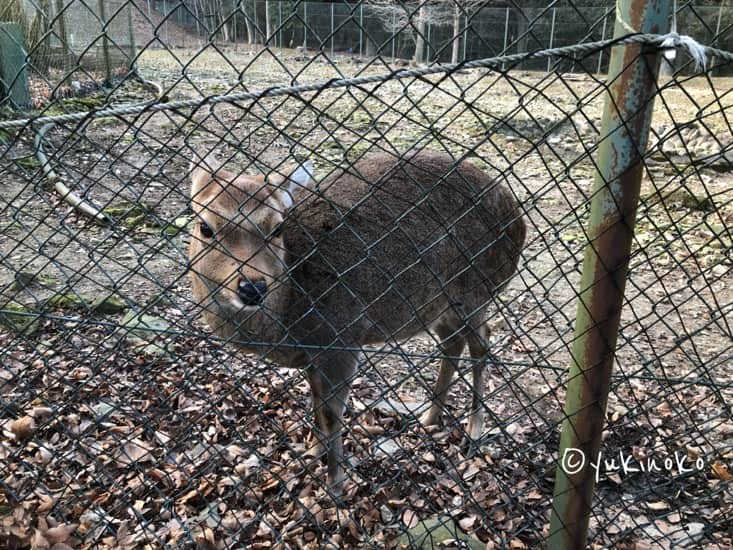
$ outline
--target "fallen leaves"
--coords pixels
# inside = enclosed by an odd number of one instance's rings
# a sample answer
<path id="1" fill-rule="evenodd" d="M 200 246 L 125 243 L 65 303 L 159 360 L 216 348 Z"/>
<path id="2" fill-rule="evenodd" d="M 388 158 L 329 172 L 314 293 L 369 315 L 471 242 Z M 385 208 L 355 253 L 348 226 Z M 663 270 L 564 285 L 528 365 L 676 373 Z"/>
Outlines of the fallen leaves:
<path id="1" fill-rule="evenodd" d="M 406 509 L 402 514 L 402 522 L 407 529 L 411 529 L 417 525 L 419 521 L 419 516 L 415 511 L 410 509 Z"/>
<path id="2" fill-rule="evenodd" d="M 155 460 L 155 458 L 152 452 L 155 447 L 137 438 L 132 441 L 126 443 L 120 448 L 115 457 L 116 462 L 120 466 L 126 466 L 133 463 L 146 462 L 151 462 Z"/>
<path id="3" fill-rule="evenodd" d="M 78 546 L 77 539 L 104 548 L 133 546 L 153 535 L 173 547 L 188 541 L 203 547 L 222 548 L 247 542 L 248 547 L 276 548 L 278 539 L 297 548 L 351 547 L 368 538 L 387 548 L 407 530 L 442 529 L 435 518 L 451 528 L 440 532 L 444 542 L 469 540 L 498 548 L 534 548 L 540 543 L 552 485 L 541 477 L 553 471 L 552 443 L 546 451 L 537 446 L 530 462 L 522 449 L 546 436 L 517 421 L 490 434 L 491 442 L 469 458 L 462 453 L 463 425 L 447 417 L 442 425 L 425 429 L 410 423 L 408 412 L 398 414 L 385 398 L 381 408 L 358 407 L 346 421 L 358 428 L 348 432 L 344 443 L 355 463 L 348 467 L 343 509 L 339 510 L 326 492 L 326 465 L 306 453 L 311 432 L 308 389 L 296 379 L 282 378 L 275 387 L 251 365 L 235 364 L 248 377 L 232 379 L 233 370 L 216 368 L 216 361 L 207 355 L 184 376 L 172 362 L 154 373 L 130 369 L 113 384 L 106 381 L 87 394 L 84 407 L 51 406 L 38 402 L 19 409 L 17 417 L 4 423 L 2 453 L 24 457 L 12 464 L 10 473 L 46 472 L 39 487 L 0 527 L 0 531 L 39 548 Z M 658 528 L 672 530 L 689 519 L 666 494 L 627 506 L 648 514 Z M 709 483 L 730 482 L 725 457 L 709 467 Z M 653 442 L 635 439 L 628 449 L 640 458 L 658 453 Z M 599 490 L 628 491 L 628 477 L 617 477 L 616 482 L 602 481 Z M 704 446 L 689 444 L 684 449 L 693 457 L 708 455 Z M 63 388 L 68 377 L 58 376 L 64 381 L 56 403 L 78 388 Z M 5 479 L 6 484 L 23 488 L 23 475 Z M 614 423 L 620 427 L 635 411 L 625 411 Z M 35 518 L 57 516 L 41 530 Z M 612 428 L 603 445 L 619 443 Z M 71 370 L 78 367 L 71 362 L 54 368 Z M 212 405 L 221 394 L 229 397 L 219 405 Z M 371 388 L 363 382 L 359 389 L 367 395 Z M 266 394 L 267 404 L 257 400 Z"/>
<path id="4" fill-rule="evenodd" d="M 479 524 L 480 520 L 479 516 L 475 514 L 471 514 L 459 520 L 458 524 L 463 531 L 470 532 L 473 528 Z"/>
<path id="5" fill-rule="evenodd" d="M 58 525 L 44 530 L 40 528 L 40 531 L 45 539 L 51 544 L 63 543 L 69 539 L 71 535 L 77 528 L 79 524 L 66 524 L 62 525 Z"/>
<path id="6" fill-rule="evenodd" d="M 47 516 L 39 516 L 37 526 L 34 530 L 30 542 L 32 550 L 64 550 L 72 548 L 78 544 L 72 538 L 72 534 L 77 530 L 78 524 L 58 524 L 52 519 Z M 49 527 L 49 521 L 53 523 Z M 74 545 L 66 544 L 68 542 Z"/>
<path id="7" fill-rule="evenodd" d="M 12 433 L 16 440 L 21 440 L 29 438 L 35 430 L 36 426 L 34 419 L 30 416 L 25 416 L 8 423 L 8 430 Z"/>
<path id="8" fill-rule="evenodd" d="M 658 502 L 654 502 L 646 503 L 646 507 L 650 510 L 657 511 L 669 509 L 669 504 L 663 501 L 656 501 Z"/>
<path id="9" fill-rule="evenodd" d="M 36 513 L 40 514 L 44 514 L 50 511 L 58 500 L 49 495 L 41 494 L 39 497 L 39 503 L 36 509 Z"/>
<path id="10" fill-rule="evenodd" d="M 715 461 L 712 465 L 712 474 L 717 478 L 724 481 L 729 481 L 733 479 L 733 474 L 729 470 L 728 466 L 724 463 L 720 461 Z"/>

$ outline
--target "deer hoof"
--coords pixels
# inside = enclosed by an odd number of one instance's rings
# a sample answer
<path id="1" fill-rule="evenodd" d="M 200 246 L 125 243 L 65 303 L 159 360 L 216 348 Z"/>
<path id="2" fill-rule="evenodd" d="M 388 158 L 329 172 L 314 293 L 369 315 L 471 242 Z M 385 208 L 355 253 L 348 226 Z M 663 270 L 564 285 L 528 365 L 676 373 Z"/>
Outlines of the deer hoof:
<path id="1" fill-rule="evenodd" d="M 432 408 L 422 414 L 419 418 L 420 423 L 425 427 L 429 426 L 433 426 L 438 424 L 440 420 L 440 415 L 439 411 L 435 411 Z"/>

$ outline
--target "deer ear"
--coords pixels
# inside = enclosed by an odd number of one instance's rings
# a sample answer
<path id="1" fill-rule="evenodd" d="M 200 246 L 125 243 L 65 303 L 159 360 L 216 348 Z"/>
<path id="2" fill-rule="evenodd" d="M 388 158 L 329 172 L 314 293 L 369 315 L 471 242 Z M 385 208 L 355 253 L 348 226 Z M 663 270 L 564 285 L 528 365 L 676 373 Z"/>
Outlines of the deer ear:
<path id="1" fill-rule="evenodd" d="M 293 189 L 297 187 L 306 187 L 312 186 L 314 170 L 312 161 L 309 159 L 304 163 L 296 167 L 296 168 L 288 177 L 289 183 L 290 181 L 289 189 Z"/>
<path id="2" fill-rule="evenodd" d="M 296 191 L 300 188 L 307 188 L 312 186 L 314 181 L 313 178 L 314 170 L 312 160 L 308 160 L 304 163 L 296 166 L 294 168 L 285 170 L 284 173 L 290 172 L 286 181 L 281 184 L 281 196 L 283 205 L 286 210 L 292 208 Z"/>
<path id="3" fill-rule="evenodd" d="M 189 166 L 189 171 L 191 175 L 192 184 L 191 191 L 191 197 L 194 197 L 202 191 L 212 180 L 213 176 L 216 172 L 219 165 L 212 152 L 204 156 L 199 150 L 194 150 Z"/>
<path id="4" fill-rule="evenodd" d="M 222 168 L 222 164 L 211 152 L 204 156 L 194 151 L 194 155 L 190 163 L 191 181 L 192 179 L 191 198 L 200 197 L 209 186 L 216 179 L 226 182 L 230 182 L 235 178 L 235 174 L 230 173 Z"/>
<path id="5" fill-rule="evenodd" d="M 202 151 L 194 149 L 189 166 L 189 172 L 192 174 L 198 170 L 201 170 L 208 173 L 210 176 L 216 173 L 222 167 L 222 163 L 218 161 L 213 152 L 211 151 L 205 154 Z"/>

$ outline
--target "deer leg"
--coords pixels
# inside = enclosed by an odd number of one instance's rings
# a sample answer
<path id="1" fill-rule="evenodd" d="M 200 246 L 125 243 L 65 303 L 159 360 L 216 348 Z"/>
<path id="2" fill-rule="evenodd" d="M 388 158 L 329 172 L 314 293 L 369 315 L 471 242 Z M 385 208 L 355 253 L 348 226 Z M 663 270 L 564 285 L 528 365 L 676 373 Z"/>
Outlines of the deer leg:
<path id="1" fill-rule="evenodd" d="M 433 394 L 431 406 L 420 418 L 421 425 L 428 426 L 437 424 L 445 407 L 446 396 L 461 355 L 465 345 L 465 340 L 461 332 L 456 330 L 451 323 L 440 323 L 436 329 L 436 333 L 441 340 L 439 347 L 441 352 L 444 356 L 442 360 L 439 374 Z"/>
<path id="2" fill-rule="evenodd" d="M 325 449 L 328 468 L 329 487 L 334 495 L 340 495 L 344 479 L 343 466 L 343 416 L 350 388 L 351 380 L 355 371 L 355 358 L 349 354 L 333 353 L 326 352 L 320 357 L 316 358 L 314 363 L 309 369 L 308 376 L 313 397 L 315 423 L 316 427 L 315 431 L 322 449 Z"/>
<path id="3" fill-rule="evenodd" d="M 326 448 L 324 444 L 325 438 L 324 424 L 322 411 L 325 405 L 321 397 L 320 383 L 318 386 L 312 381 L 312 376 L 308 377 L 311 391 L 312 403 L 314 414 L 314 426 L 313 433 L 315 441 L 311 447 L 306 451 L 306 455 L 315 458 L 319 458 L 326 459 Z"/>
<path id="4" fill-rule="evenodd" d="M 472 370 L 473 380 L 472 397 L 472 401 L 467 430 L 467 434 L 471 441 L 478 440 L 483 433 L 484 423 L 483 415 L 484 371 L 489 351 L 488 346 L 489 330 L 484 322 L 480 326 L 470 331 L 467 335 L 468 346 L 472 360 L 473 358 Z"/>

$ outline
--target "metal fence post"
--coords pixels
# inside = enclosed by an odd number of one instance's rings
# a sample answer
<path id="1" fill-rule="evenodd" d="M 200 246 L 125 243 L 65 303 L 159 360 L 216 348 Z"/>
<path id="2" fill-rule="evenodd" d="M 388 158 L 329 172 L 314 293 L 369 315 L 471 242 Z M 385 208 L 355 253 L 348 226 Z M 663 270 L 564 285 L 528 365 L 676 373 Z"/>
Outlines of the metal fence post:
<path id="1" fill-rule="evenodd" d="M 502 55 L 507 55 L 508 34 L 509 20 L 510 12 L 510 8 L 508 7 L 506 8 L 505 23 L 505 28 L 503 46 Z M 502 71 L 506 70 L 505 69 L 505 63 L 502 63 Z"/>
<path id="2" fill-rule="evenodd" d="M 605 40 L 606 30 L 608 18 L 606 14 L 603 19 L 601 39 L 602 41 Z M 603 56 L 604 50 L 600 49 L 599 56 L 597 72 L 599 74 L 601 73 L 602 67 Z"/>
<path id="3" fill-rule="evenodd" d="M 170 43 L 169 36 L 168 26 L 167 9 L 167 4 L 166 0 L 163 0 L 163 14 L 165 18 L 164 23 L 164 29 L 165 39 L 166 45 Z"/>
<path id="4" fill-rule="evenodd" d="M 552 13 L 551 25 L 549 41 L 549 49 L 552 49 L 553 45 L 554 34 L 556 18 L 556 8 L 553 8 Z M 550 72 L 551 67 L 552 63 L 552 57 L 548 57 L 547 62 L 547 68 L 546 72 Z"/>
<path id="5" fill-rule="evenodd" d="M 136 59 L 137 53 L 137 49 L 135 39 L 135 32 L 133 18 L 133 7 L 128 5 L 128 16 L 127 20 L 128 24 L 129 41 L 130 59 L 130 69 L 133 71 L 137 71 L 137 63 Z"/>
<path id="6" fill-rule="evenodd" d="M 723 10 L 726 2 L 721 2 L 718 12 L 715 34 L 713 38 L 712 45 L 720 48 L 719 42 L 720 36 L 720 32 Z M 713 69 L 715 65 L 715 57 L 711 55 L 710 64 L 710 71 L 711 77 L 713 74 Z"/>
<path id="7" fill-rule="evenodd" d="M 331 3 L 330 8 L 331 6 L 331 14 L 330 19 L 331 31 L 330 50 L 331 54 L 330 56 L 332 60 L 334 57 L 334 3 Z"/>
<path id="8" fill-rule="evenodd" d="M 359 56 L 363 58 L 363 4 L 360 4 L 360 11 L 359 34 Z"/>
<path id="9" fill-rule="evenodd" d="M 639 45 L 626 45 L 613 48 L 609 68 L 609 89 L 605 104 L 601 133 L 604 137 L 599 148 L 582 278 L 580 287 L 572 353 L 555 484 L 548 550 L 584 549 L 595 483 L 595 471 L 591 463 L 597 464 L 624 292 L 643 166 L 642 155 L 647 143 L 660 57 L 656 49 Z M 666 31 L 669 0 L 619 0 L 614 37 L 626 35 L 634 29 L 642 33 L 662 33 Z"/>
<path id="10" fill-rule="evenodd" d="M 467 60 L 466 59 L 467 49 L 467 37 L 469 22 L 469 18 L 467 13 L 465 16 L 464 36 L 463 39 L 463 61 Z"/>
<path id="11" fill-rule="evenodd" d="M 392 61 L 394 64 L 395 60 L 395 43 L 396 35 L 399 34 L 395 32 L 396 30 L 396 15 L 394 11 L 392 13 L 392 28 L 393 30 L 391 43 L 392 51 Z"/>

